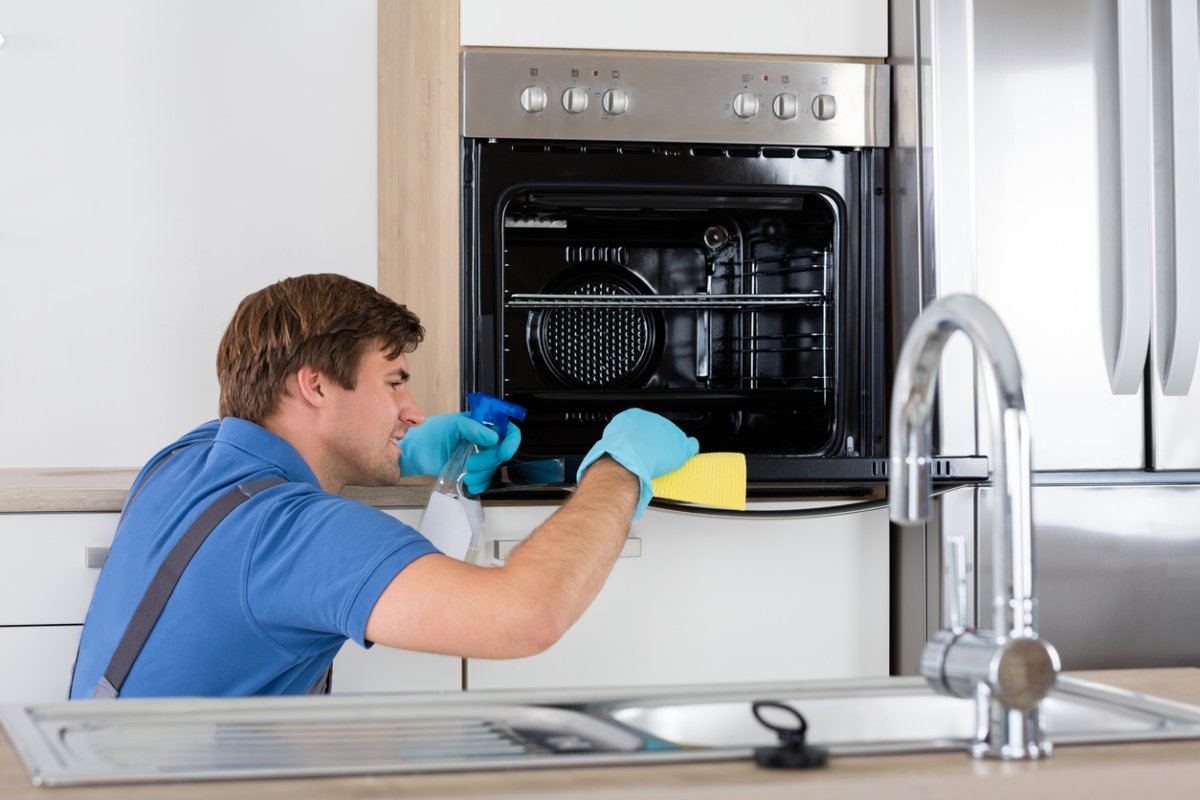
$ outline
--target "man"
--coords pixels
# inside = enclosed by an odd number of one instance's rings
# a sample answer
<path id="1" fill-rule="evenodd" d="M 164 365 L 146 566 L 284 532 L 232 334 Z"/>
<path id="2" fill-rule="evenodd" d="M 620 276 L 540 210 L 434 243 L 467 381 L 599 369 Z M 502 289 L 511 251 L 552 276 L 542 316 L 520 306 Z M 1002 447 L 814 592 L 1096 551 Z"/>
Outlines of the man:
<path id="1" fill-rule="evenodd" d="M 309 275 L 285 280 L 250 295 L 241 302 L 219 346 L 220 420 L 203 424 L 153 457 L 136 479 L 84 625 L 70 697 L 296 694 L 319 690 L 330 664 L 345 640 L 465 657 L 512 658 L 538 654 L 559 639 L 594 599 L 619 553 L 631 519 L 649 503 L 651 479 L 677 469 L 698 450 L 696 443 L 663 417 L 635 409 L 616 416 L 584 461 L 575 494 L 517 549 L 502 568 L 482 568 L 442 555 L 420 533 L 375 509 L 337 495 L 346 485 L 394 485 L 402 475 L 436 474 L 464 437 L 484 448 L 469 463 L 468 483 L 481 489 L 517 446 L 519 430 L 497 445 L 497 434 L 460 413 L 425 418 L 407 391 L 409 354 L 425 335 L 415 315 L 368 286 L 338 275 Z M 196 540 L 190 561 L 179 553 Z"/>

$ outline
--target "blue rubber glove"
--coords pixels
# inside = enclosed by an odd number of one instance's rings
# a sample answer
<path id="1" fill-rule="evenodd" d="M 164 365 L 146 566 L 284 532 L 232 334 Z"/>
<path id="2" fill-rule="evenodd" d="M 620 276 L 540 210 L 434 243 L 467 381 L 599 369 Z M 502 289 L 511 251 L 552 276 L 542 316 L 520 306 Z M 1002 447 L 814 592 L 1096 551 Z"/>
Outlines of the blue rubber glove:
<path id="1" fill-rule="evenodd" d="M 688 437 L 675 425 L 660 415 L 640 409 L 628 409 L 615 416 L 605 428 L 601 438 L 586 455 L 577 473 L 577 481 L 581 480 L 585 472 L 592 463 L 607 454 L 639 478 L 641 491 L 633 519 L 640 518 L 653 495 L 651 480 L 678 469 L 689 459 L 698 453 L 699 445 L 695 437 Z"/>
<path id="2" fill-rule="evenodd" d="M 439 476 L 461 442 L 468 441 L 480 446 L 480 452 L 473 455 L 467 460 L 467 471 L 464 481 L 468 491 L 477 494 L 485 490 L 499 466 L 514 455 L 520 444 L 521 436 L 518 427 L 509 423 L 504 441 L 498 444 L 498 435 L 494 430 L 472 419 L 467 412 L 430 416 L 421 425 L 410 427 L 400 444 L 402 476 L 416 475 Z"/>
<path id="3" fill-rule="evenodd" d="M 518 450 L 521 440 L 521 433 L 518 427 L 510 421 L 507 425 L 505 438 L 496 446 L 481 448 L 479 452 L 469 457 L 466 464 L 466 474 L 463 481 L 469 492 L 476 495 L 480 494 L 487 489 L 495 473 L 502 464 L 510 460 Z"/>

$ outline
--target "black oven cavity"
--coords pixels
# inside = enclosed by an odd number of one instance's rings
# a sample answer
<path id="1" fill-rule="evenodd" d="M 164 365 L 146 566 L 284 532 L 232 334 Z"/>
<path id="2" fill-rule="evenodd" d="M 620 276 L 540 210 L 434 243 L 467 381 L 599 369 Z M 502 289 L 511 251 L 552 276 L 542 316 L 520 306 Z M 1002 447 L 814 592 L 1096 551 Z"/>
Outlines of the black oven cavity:
<path id="1" fill-rule="evenodd" d="M 464 145 L 464 390 L 492 392 L 528 408 L 520 459 L 580 458 L 615 413 L 634 406 L 662 413 L 700 440 L 702 450 L 746 452 L 752 481 L 801 480 L 829 472 L 831 463 L 883 456 L 884 349 L 881 150 L 859 149 L 540 142 L 467 139 Z"/>

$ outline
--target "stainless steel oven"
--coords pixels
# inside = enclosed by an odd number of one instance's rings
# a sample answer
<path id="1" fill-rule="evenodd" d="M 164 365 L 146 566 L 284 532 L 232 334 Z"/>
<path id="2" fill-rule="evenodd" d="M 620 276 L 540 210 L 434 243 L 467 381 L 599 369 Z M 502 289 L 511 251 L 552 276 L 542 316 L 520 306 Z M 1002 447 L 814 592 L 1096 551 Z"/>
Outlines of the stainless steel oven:
<path id="1" fill-rule="evenodd" d="M 817 485 L 861 486 L 885 482 L 886 341 L 884 148 L 888 142 L 888 69 L 881 65 L 582 53 L 471 51 L 463 55 L 464 390 L 495 393 L 529 408 L 520 459 L 564 458 L 569 473 L 614 413 L 633 405 L 662 413 L 700 440 L 703 450 L 744 452 L 754 487 Z M 944 479 L 979 478 L 986 467 L 976 459 L 940 459 Z"/>

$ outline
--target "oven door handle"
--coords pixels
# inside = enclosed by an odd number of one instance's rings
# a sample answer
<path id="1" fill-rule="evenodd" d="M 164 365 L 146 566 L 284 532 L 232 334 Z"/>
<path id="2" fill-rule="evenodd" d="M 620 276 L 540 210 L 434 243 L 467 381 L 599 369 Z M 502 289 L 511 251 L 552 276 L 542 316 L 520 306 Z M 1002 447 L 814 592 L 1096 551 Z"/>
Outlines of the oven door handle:
<path id="1" fill-rule="evenodd" d="M 808 507 L 736 510 L 706 507 L 657 499 L 651 500 L 650 507 L 665 511 L 696 515 L 729 517 L 743 519 L 747 518 L 778 519 L 805 519 L 840 516 L 889 508 L 889 500 L 885 497 L 880 499 L 826 506 Z M 979 484 L 973 482 L 968 483 L 940 484 L 931 496 L 936 497 L 965 486 L 974 486 Z"/>

